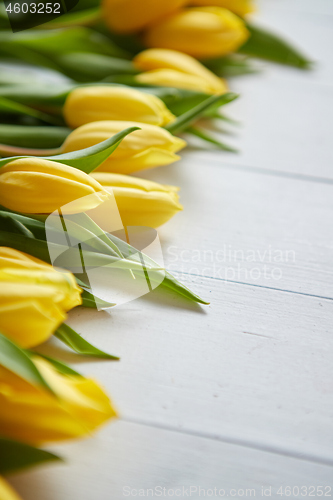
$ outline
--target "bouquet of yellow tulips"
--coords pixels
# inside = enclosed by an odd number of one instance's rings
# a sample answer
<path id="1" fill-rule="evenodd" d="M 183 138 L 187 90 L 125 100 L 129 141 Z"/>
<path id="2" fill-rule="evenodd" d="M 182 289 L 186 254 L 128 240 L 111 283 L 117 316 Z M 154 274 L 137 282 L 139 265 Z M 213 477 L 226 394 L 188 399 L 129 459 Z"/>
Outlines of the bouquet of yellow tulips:
<path id="1" fill-rule="evenodd" d="M 222 150 L 233 151 L 231 147 L 209 135 L 199 119 L 226 119 L 219 109 L 238 97 L 229 88 L 228 77 L 253 71 L 251 60 L 257 57 L 306 69 L 311 63 L 299 51 L 276 35 L 253 24 L 250 17 L 256 6 L 252 0 L 101 0 L 89 0 L 81 11 L 66 14 L 66 28 L 59 17 L 37 29 L 12 33 L 5 11 L 0 12 L 0 238 L 0 500 L 18 500 L 17 495 L 3 477 L 22 468 L 61 459 L 41 448 L 42 444 L 86 435 L 117 415 L 114 405 L 97 382 L 82 376 L 60 360 L 38 354 L 37 347 L 53 336 L 79 355 L 112 360 L 120 359 L 89 343 L 65 323 L 70 311 L 77 307 L 90 307 L 97 311 L 114 307 L 124 283 L 134 298 L 159 286 L 167 288 L 179 297 L 205 305 L 206 301 L 184 286 L 160 264 L 144 253 L 139 239 L 131 239 L 133 226 L 149 228 L 149 242 L 157 242 L 156 230 L 183 209 L 178 187 L 160 184 L 131 175 L 141 171 L 171 164 L 180 159 L 180 153 L 187 145 L 182 133 L 196 136 Z M 113 272 L 117 279 L 109 280 L 110 294 L 100 297 L 90 282 L 93 271 L 96 277 L 100 268 L 99 276 Z M 30 77 L 20 84 L 20 61 L 30 65 Z M 8 57 L 18 63 L 14 67 L 7 64 Z M 144 291 L 136 289 L 144 282 Z M 53 80 L 47 79 L 51 68 Z"/>

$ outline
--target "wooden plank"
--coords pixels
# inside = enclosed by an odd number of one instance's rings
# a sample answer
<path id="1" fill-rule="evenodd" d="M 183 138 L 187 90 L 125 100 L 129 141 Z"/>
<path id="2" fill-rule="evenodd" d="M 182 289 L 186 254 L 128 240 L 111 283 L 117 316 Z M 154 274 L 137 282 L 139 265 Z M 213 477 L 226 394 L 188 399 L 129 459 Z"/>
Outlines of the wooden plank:
<path id="1" fill-rule="evenodd" d="M 217 158 L 220 163 L 255 167 L 267 170 L 332 179 L 333 175 L 332 165 L 333 159 L 331 144 L 331 131 L 333 127 L 333 119 L 331 111 L 333 107 L 333 86 L 311 82 L 311 76 L 300 81 L 281 76 L 282 70 L 276 75 L 273 70 L 268 71 L 260 75 L 244 77 L 231 82 L 231 89 L 240 94 L 240 98 L 223 109 L 226 114 L 240 122 L 238 127 L 219 122 L 212 131 L 213 135 L 224 142 L 238 149 L 240 153 L 215 152 L 197 140 L 191 142 L 197 147 L 201 148 L 190 153 L 190 159 L 200 160 L 206 164 Z M 292 69 L 286 72 L 296 72 Z M 223 133 L 224 128 L 228 134 Z"/>
<path id="2" fill-rule="evenodd" d="M 213 303 L 209 308 L 201 308 L 160 290 L 113 311 L 111 315 L 84 310 L 72 311 L 69 322 L 90 341 L 122 358 L 121 363 L 93 362 L 74 356 L 54 341 L 43 347 L 44 352 L 54 356 L 61 355 L 79 370 L 98 379 L 111 395 L 126 421 L 111 425 L 91 440 L 53 448 L 69 458 L 71 464 L 19 475 L 13 482 L 26 500 L 118 499 L 123 497 L 123 487 L 128 485 L 136 489 L 163 486 L 170 488 L 194 485 L 211 488 L 239 489 L 255 488 L 258 497 L 262 486 L 273 488 L 272 497 L 276 499 L 278 486 L 331 486 L 333 457 L 332 310 L 332 298 L 332 184 L 314 178 L 331 179 L 331 115 L 333 71 L 331 64 L 331 19 L 298 11 L 295 0 L 287 12 L 286 2 L 282 0 L 280 8 L 265 7 L 260 22 L 286 34 L 323 64 L 312 75 L 267 64 L 266 73 L 232 82 L 232 89 L 242 92 L 243 98 L 229 112 L 243 121 L 243 128 L 229 140 L 242 149 L 240 156 L 209 152 L 186 153 L 183 163 L 144 174 L 160 182 L 180 184 L 186 210 L 160 231 L 167 264 L 183 273 L 182 280 Z M 238 280 L 248 284 L 231 283 L 216 274 L 216 267 L 230 267 L 237 272 L 239 263 L 243 266 Z M 264 264 L 282 271 L 282 277 L 276 280 L 264 273 Z M 282 252 L 282 263 L 273 261 L 269 250 Z M 225 246 L 233 252 L 226 262 L 220 262 Z M 287 260 L 286 251 L 294 252 L 296 259 Z M 254 250 L 255 262 L 244 259 Z M 256 267 L 262 272 L 258 279 L 252 271 Z M 307 495 L 293 495 L 292 498 L 311 498 Z"/>
<path id="3" fill-rule="evenodd" d="M 205 162 L 201 156 L 187 156 L 180 164 L 147 172 L 146 176 L 157 181 L 181 186 L 181 199 L 186 209 L 159 231 L 164 245 L 164 255 L 167 267 L 178 272 L 223 279 L 333 298 L 333 271 L 332 266 L 333 246 L 333 185 L 277 175 L 265 175 L 255 170 L 240 169 L 225 165 L 221 160 L 222 155 L 218 154 L 208 156 Z"/>
<path id="4" fill-rule="evenodd" d="M 293 498 L 312 498 L 311 493 L 319 491 L 332 494 L 332 468 L 322 465 L 254 450 L 243 447 L 159 429 L 155 429 L 124 422 L 120 422 L 111 426 L 92 440 L 55 448 L 60 453 L 65 454 L 68 460 L 65 466 L 58 465 L 30 473 L 25 473 L 11 479 L 14 485 L 26 500 L 71 500 L 75 499 L 86 500 L 96 499 L 103 500 L 138 497 L 163 498 L 180 497 L 197 499 L 205 496 L 222 497 L 264 497 L 263 493 L 274 498 L 280 498 L 276 491 L 289 491 L 288 487 L 295 488 Z"/>
<path id="5" fill-rule="evenodd" d="M 257 4 L 259 12 L 267 10 L 268 11 L 273 12 L 277 9 L 281 9 L 289 11 L 296 11 L 302 13 L 332 15 L 333 13 L 333 6 L 331 0 L 316 0 L 315 2 L 312 0 L 258 0 Z"/>
<path id="6" fill-rule="evenodd" d="M 273 0 L 261 2 L 258 13 L 251 18 L 261 26 L 272 30 L 286 39 L 304 53 L 308 55 L 316 64 L 311 72 L 288 68 L 280 65 L 272 66 L 271 69 L 277 76 L 284 77 L 300 82 L 313 81 L 329 84 L 333 84 L 333 67 L 331 55 L 331 50 L 333 39 L 332 27 L 333 23 L 333 3 L 329 0 L 317 0 L 314 2 L 310 0 Z"/>
<path id="7" fill-rule="evenodd" d="M 186 282 L 211 301 L 211 307 L 202 308 L 177 299 L 173 294 L 156 290 L 148 296 L 113 310 L 111 315 L 83 310 L 72 311 L 71 325 L 101 348 L 121 356 L 121 363 L 93 363 L 80 361 L 79 369 L 96 377 L 112 395 L 124 417 L 248 445 L 254 447 L 333 463 L 332 403 L 333 399 L 332 332 L 333 306 L 332 301 L 288 293 L 206 279 L 192 279 Z M 47 344 L 43 351 L 53 357 L 62 353 Z M 76 358 L 69 353 L 65 358 L 70 362 Z"/>

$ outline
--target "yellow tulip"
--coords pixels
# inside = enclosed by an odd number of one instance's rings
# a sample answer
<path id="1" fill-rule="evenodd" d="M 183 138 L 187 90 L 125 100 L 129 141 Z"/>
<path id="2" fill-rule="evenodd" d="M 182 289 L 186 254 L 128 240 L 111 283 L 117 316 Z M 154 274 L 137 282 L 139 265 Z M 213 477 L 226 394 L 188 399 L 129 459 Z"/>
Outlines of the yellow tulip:
<path id="1" fill-rule="evenodd" d="M 153 95 L 128 87 L 106 86 L 87 86 L 74 89 L 69 95 L 66 100 L 63 111 L 66 122 L 71 128 L 75 128 L 87 123 L 105 120 L 130 120 L 159 126 L 163 126 L 173 121 L 175 117 L 167 108 L 161 99 Z"/>
<path id="2" fill-rule="evenodd" d="M 22 500 L 9 484 L 6 482 L 4 478 L 0 476 L 0 500 Z"/>
<path id="3" fill-rule="evenodd" d="M 98 183 L 87 174 L 75 168 L 52 161 L 32 157 L 13 160 L 0 169 L 0 194 L 1 204 L 8 209 L 29 214 L 49 214 L 70 203 L 69 207 L 65 209 L 64 213 L 78 213 L 94 208 L 107 199 L 108 195 Z"/>
<path id="4" fill-rule="evenodd" d="M 225 80 L 218 77 L 194 58 L 181 52 L 175 50 L 161 49 L 149 49 L 140 53 L 134 58 L 133 62 L 136 68 L 145 72 L 136 76 L 137 81 L 153 85 L 158 85 L 189 89 L 199 91 L 210 94 L 224 94 L 228 89 Z"/>
<path id="5" fill-rule="evenodd" d="M 183 208 L 179 203 L 178 188 L 174 186 L 162 185 L 148 180 L 124 175 L 105 173 L 95 173 L 90 174 L 107 189 L 114 194 L 117 204 L 124 226 L 143 226 L 155 228 L 163 224 Z M 101 206 L 88 214 L 99 224 L 103 225 L 104 215 Z"/>
<path id="6" fill-rule="evenodd" d="M 89 434 L 98 427 L 111 418 L 116 417 L 116 413 L 111 404 L 110 400 L 97 383 L 84 377 L 64 375 L 56 371 L 50 363 L 35 355 L 32 360 L 54 393 L 53 395 L 42 388 L 33 385 L 0 365 L 0 429 L 3 436 L 36 445 L 46 442 L 74 438 Z"/>
<path id="7" fill-rule="evenodd" d="M 9 338 L 22 347 L 33 347 L 47 340 L 66 318 L 66 312 L 82 303 L 81 290 L 76 283 L 73 275 L 67 271 L 56 270 L 50 266 L 10 248 L 0 247 L 0 331 Z"/>
<path id="8" fill-rule="evenodd" d="M 0 247 L 0 272 L 6 273 L 10 278 L 11 282 L 18 281 L 22 282 L 56 286 L 63 294 L 63 298 L 60 304 L 67 311 L 81 304 L 81 290 L 74 277 L 69 271 L 53 267 L 52 265 L 48 264 L 41 260 L 17 250 L 7 247 Z"/>
<path id="9" fill-rule="evenodd" d="M 238 15 L 243 17 L 247 14 L 255 11 L 255 7 L 252 0 L 190 0 L 190 4 L 194 6 L 216 6 L 228 9 Z"/>
<path id="10" fill-rule="evenodd" d="M 170 0 L 166 1 L 160 0 L 141 0 L 140 2 L 136 0 L 102 0 L 103 18 L 110 29 L 116 32 L 123 33 L 131 33 L 136 32 L 159 19 L 175 11 L 179 8 L 188 3 L 188 0 Z"/>
<path id="11" fill-rule="evenodd" d="M 243 21 L 237 16 L 228 10 L 218 7 L 201 7 L 185 9 L 148 28 L 144 35 L 144 43 L 149 47 L 155 47 L 171 49 L 180 51 L 200 59 L 217 57 L 222 56 L 235 51 L 247 40 L 249 33 Z"/>
<path id="12" fill-rule="evenodd" d="M 7 268 L 26 270 L 52 271 L 56 272 L 54 268 L 50 265 L 39 259 L 27 254 L 9 247 L 0 247 L 0 270 Z"/>
<path id="13" fill-rule="evenodd" d="M 79 150 L 99 143 L 109 138 L 115 134 L 127 128 L 135 126 L 140 127 L 140 129 L 128 135 L 123 140 L 114 152 L 97 170 L 127 174 L 135 172 L 140 170 L 169 164 L 179 160 L 179 156 L 174 153 L 186 146 L 186 141 L 174 136 L 164 129 L 153 125 L 127 121 L 101 121 L 87 124 L 76 129 L 68 136 L 63 145 L 62 152 L 69 152 Z"/>

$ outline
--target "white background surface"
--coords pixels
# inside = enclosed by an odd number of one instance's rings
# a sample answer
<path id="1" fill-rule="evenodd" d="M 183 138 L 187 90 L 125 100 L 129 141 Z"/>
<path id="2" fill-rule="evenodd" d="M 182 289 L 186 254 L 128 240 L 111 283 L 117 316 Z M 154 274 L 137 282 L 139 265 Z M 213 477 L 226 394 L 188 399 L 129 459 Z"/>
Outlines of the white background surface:
<path id="1" fill-rule="evenodd" d="M 226 108 L 226 113 L 242 122 L 240 127 L 223 126 L 232 134 L 222 138 L 242 150 L 236 155 L 210 150 L 188 150 L 180 163 L 146 173 L 147 178 L 180 186 L 185 211 L 160 230 L 167 266 L 179 273 L 183 281 L 212 303 L 209 307 L 199 307 L 160 290 L 107 314 L 78 309 L 70 315 L 70 323 L 86 338 L 105 350 L 121 356 L 121 363 L 81 361 L 57 344 L 45 347 L 49 353 L 59 351 L 83 373 L 96 377 L 111 395 L 123 418 L 109 425 L 91 439 L 75 443 L 49 447 L 66 458 L 68 464 L 46 467 L 16 476 L 12 482 L 26 500 L 109 500 L 125 498 L 123 488 L 128 486 L 136 490 L 159 486 L 173 489 L 193 487 L 226 489 L 226 496 L 242 497 L 229 489 L 255 489 L 257 498 L 262 496 L 262 488 L 272 487 L 271 498 L 284 498 L 276 493 L 280 486 L 331 486 L 333 495 L 333 331 L 333 170 L 332 166 L 333 38 L 333 3 L 329 0 L 265 0 L 256 20 L 295 41 L 318 64 L 312 73 L 263 63 L 263 73 L 239 78 L 230 83 L 231 89 L 241 93 L 241 99 Z M 290 498 L 313 498 L 303 490 Z M 232 251 L 232 257 L 223 262 L 222 252 Z M 192 491 L 192 498 L 203 498 L 203 493 Z M 248 254 L 255 255 L 255 262 L 246 261 Z M 278 263 L 274 259 L 278 252 L 282 257 Z"/>

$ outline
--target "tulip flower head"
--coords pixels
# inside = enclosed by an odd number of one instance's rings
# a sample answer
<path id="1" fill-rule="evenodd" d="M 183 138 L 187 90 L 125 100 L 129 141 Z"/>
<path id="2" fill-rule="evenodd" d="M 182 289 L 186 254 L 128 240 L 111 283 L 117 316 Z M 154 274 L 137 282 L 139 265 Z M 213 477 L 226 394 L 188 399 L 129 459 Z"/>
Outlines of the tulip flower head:
<path id="1" fill-rule="evenodd" d="M 105 201 L 108 197 L 106 191 L 92 178 L 87 174 L 75 168 L 52 161 L 31 157 L 33 158 L 23 158 L 11 161 L 0 169 L 0 196 L 2 205 L 11 210 L 28 214 L 49 214 L 70 203 L 71 213 L 79 213 L 94 208 Z"/>
<path id="2" fill-rule="evenodd" d="M 155 228 L 165 223 L 178 212 L 184 208 L 179 204 L 178 187 L 159 184 L 148 180 L 124 175 L 105 173 L 93 173 L 92 176 L 114 195 L 124 226 L 142 226 Z M 102 206 L 90 212 L 90 216 L 99 224 L 103 219 Z"/>
<path id="3" fill-rule="evenodd" d="M 198 61 L 192 57 L 179 51 L 166 49 L 149 49 L 140 53 L 134 58 L 133 62 L 136 68 L 144 72 L 136 76 L 137 81 L 153 85 L 158 85 L 189 89 L 203 92 L 209 94 L 222 94 L 227 92 L 228 88 L 225 81 L 214 74 Z"/>
<path id="4" fill-rule="evenodd" d="M 0 499 L 3 500 L 22 500 L 9 484 L 4 478 L 0 476 Z"/>
<path id="5" fill-rule="evenodd" d="M 16 343 L 22 347 L 33 347 L 47 340 L 66 318 L 66 312 L 82 303 L 81 290 L 76 283 L 74 276 L 67 271 L 56 270 L 52 266 L 11 248 L 0 247 L 0 331 Z"/>
<path id="6" fill-rule="evenodd" d="M 76 151 L 99 143 L 109 138 L 115 134 L 129 127 L 139 126 L 140 129 L 126 136 L 111 156 L 100 165 L 97 170 L 118 173 L 129 174 L 140 170 L 169 164 L 176 161 L 180 158 L 176 153 L 186 146 L 186 141 L 174 136 L 164 129 L 153 125 L 129 121 L 101 121 L 87 124 L 76 129 L 68 136 L 63 145 L 62 150 L 64 152 Z"/>
<path id="7" fill-rule="evenodd" d="M 218 57 L 226 55 L 237 50 L 247 40 L 249 33 L 242 19 L 226 9 L 218 7 L 199 7 L 184 9 L 173 15 L 148 28 L 143 37 L 143 41 L 147 47 L 154 47 L 171 49 L 180 51 L 199 59 Z"/>
<path id="8" fill-rule="evenodd" d="M 175 117 L 167 108 L 161 99 L 153 95 L 128 87 L 106 86 L 87 86 L 74 89 L 69 95 L 66 100 L 63 111 L 66 122 L 71 128 L 75 128 L 87 123 L 106 120 L 128 120 L 160 126 L 164 126 L 173 121 Z"/>
<path id="9" fill-rule="evenodd" d="M 242 17 L 256 10 L 255 8 L 253 0 L 190 0 L 190 4 L 194 6 L 216 6 L 228 9 L 229 10 Z"/>
<path id="10" fill-rule="evenodd" d="M 52 390 L 54 394 L 49 393 L 43 388 L 33 385 L 0 365 L 0 427 L 2 436 L 36 445 L 51 441 L 57 441 L 87 435 L 111 418 L 116 417 L 116 413 L 108 397 L 95 381 L 79 376 L 59 374 L 51 364 L 38 356 L 33 356 L 32 360 Z"/>
<path id="11" fill-rule="evenodd" d="M 140 2 L 136 0 L 103 0 L 102 5 L 104 19 L 109 28 L 113 31 L 121 33 L 133 33 L 138 31 L 180 8 L 188 2 L 188 0 L 170 0 L 166 1 L 160 0 L 141 0 Z"/>

